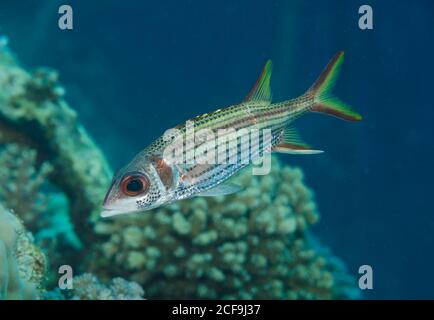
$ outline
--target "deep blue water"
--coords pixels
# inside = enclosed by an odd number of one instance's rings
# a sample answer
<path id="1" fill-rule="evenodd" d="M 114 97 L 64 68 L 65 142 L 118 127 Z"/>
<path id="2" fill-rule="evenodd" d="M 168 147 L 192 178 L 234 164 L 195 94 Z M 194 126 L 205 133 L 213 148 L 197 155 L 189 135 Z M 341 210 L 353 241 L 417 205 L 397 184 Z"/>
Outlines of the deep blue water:
<path id="1" fill-rule="evenodd" d="M 108 156 L 114 169 L 124 164 L 136 153 L 167 129 L 196 115 L 240 101 L 249 91 L 267 58 L 273 58 L 275 70 L 272 80 L 275 101 L 300 95 L 310 86 L 331 57 L 339 50 L 345 50 L 346 58 L 335 93 L 365 116 L 361 123 L 349 123 L 320 115 L 307 115 L 296 123 L 305 141 L 327 153 L 315 156 L 279 156 L 287 163 L 301 166 L 305 171 L 307 182 L 315 191 L 322 219 L 314 229 L 315 234 L 348 264 L 354 275 L 361 264 L 370 264 L 374 270 L 374 290 L 365 293 L 365 298 L 434 298 L 434 244 L 433 175 L 434 151 L 434 105 L 432 96 L 434 67 L 434 1 L 368 1 L 374 12 L 374 30 L 361 31 L 358 27 L 358 9 L 365 1 L 298 1 L 272 0 L 203 1 L 199 0 L 161 1 L 110 0 L 106 1 L 22 1 L 3 0 L 0 4 L 0 33 L 9 35 L 11 47 L 26 67 L 49 66 L 59 70 L 70 104 L 76 108 L 83 123 Z M 60 31 L 57 26 L 57 8 L 64 3 L 72 4 L 74 11 L 74 31 Z"/>

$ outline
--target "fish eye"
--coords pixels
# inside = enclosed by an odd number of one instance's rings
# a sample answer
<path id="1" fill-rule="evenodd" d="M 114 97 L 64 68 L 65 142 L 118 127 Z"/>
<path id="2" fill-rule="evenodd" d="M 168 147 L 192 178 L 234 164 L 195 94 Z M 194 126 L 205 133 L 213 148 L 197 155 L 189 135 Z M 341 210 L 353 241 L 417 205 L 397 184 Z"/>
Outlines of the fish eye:
<path id="1" fill-rule="evenodd" d="M 144 175 L 140 174 L 131 174 L 133 175 L 128 175 L 124 177 L 121 183 L 121 189 L 122 193 L 128 196 L 136 196 L 140 194 L 145 193 L 149 188 L 150 183 L 148 178 Z"/>

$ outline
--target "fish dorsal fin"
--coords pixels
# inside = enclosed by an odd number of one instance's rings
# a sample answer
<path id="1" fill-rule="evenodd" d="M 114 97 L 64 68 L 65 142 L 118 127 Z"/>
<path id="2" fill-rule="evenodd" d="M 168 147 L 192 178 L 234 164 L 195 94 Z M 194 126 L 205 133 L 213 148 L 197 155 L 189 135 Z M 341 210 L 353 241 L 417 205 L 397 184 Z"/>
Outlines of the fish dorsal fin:
<path id="1" fill-rule="evenodd" d="M 210 197 L 215 196 L 228 195 L 237 192 L 241 190 L 241 186 L 231 183 L 224 183 L 206 191 L 199 193 L 198 196 L 205 196 Z"/>
<path id="2" fill-rule="evenodd" d="M 297 131 L 293 127 L 288 127 L 283 131 L 282 138 L 279 144 L 273 147 L 273 151 L 282 153 L 291 154 L 314 154 L 321 153 L 324 151 L 318 150 L 313 149 L 301 139 Z"/>
<path id="3" fill-rule="evenodd" d="M 273 65 L 271 60 L 268 60 L 265 65 L 259 77 L 254 86 L 244 100 L 245 102 L 250 101 L 262 101 L 266 102 L 271 103 L 272 99 L 272 94 L 270 88 L 270 82 L 272 71 Z"/>

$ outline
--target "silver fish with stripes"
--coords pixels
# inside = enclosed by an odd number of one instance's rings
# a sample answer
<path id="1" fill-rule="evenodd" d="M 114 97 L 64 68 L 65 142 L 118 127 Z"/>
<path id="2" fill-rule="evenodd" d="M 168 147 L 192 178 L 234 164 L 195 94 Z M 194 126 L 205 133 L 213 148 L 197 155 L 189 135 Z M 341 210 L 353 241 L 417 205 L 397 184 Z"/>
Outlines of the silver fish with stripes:
<path id="1" fill-rule="evenodd" d="M 101 216 L 106 217 L 135 212 L 141 212 L 155 208 L 183 199 L 199 196 L 213 196 L 230 194 L 239 191 L 240 187 L 226 181 L 243 168 L 273 152 L 292 154 L 312 154 L 322 152 L 314 149 L 302 141 L 292 125 L 297 118 L 308 112 L 319 112 L 350 121 L 359 121 L 362 117 L 346 104 L 331 94 L 344 58 L 344 52 L 338 52 L 331 60 L 314 84 L 301 97 L 273 104 L 270 83 L 272 68 L 272 61 L 268 60 L 253 88 L 241 103 L 198 116 L 170 130 L 134 157 L 132 161 L 116 173 L 105 197 Z"/>

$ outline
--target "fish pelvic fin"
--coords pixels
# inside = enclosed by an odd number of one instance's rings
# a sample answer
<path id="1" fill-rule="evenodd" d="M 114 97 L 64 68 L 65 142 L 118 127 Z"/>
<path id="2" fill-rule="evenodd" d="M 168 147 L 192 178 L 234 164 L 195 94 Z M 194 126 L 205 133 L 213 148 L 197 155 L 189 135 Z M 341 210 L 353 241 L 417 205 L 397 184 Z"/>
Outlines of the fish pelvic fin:
<path id="1" fill-rule="evenodd" d="M 333 57 L 319 77 L 308 92 L 314 95 L 314 104 L 311 111 L 327 114 L 349 121 L 361 121 L 362 116 L 345 103 L 331 94 L 331 92 L 337 80 L 344 58 L 344 52 L 340 51 Z"/>

